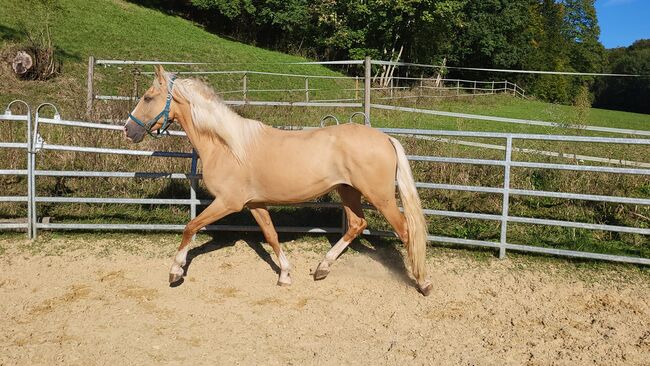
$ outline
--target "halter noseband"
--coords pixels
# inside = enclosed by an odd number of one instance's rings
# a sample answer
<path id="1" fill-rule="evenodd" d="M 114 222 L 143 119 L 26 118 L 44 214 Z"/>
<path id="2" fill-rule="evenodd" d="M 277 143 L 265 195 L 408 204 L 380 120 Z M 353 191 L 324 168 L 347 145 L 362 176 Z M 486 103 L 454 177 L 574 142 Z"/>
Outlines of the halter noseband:
<path id="1" fill-rule="evenodd" d="M 168 88 L 168 94 L 166 99 L 166 103 L 164 109 L 156 116 L 147 122 L 146 123 L 134 116 L 130 113 L 128 114 L 129 118 L 145 129 L 146 132 L 151 136 L 155 138 L 160 138 L 162 133 L 166 132 L 170 125 L 169 122 L 169 116 L 170 108 L 172 97 L 172 92 L 176 76 L 172 75 L 170 78 Z M 155 135 L 152 131 L 152 128 L 161 117 L 164 117 L 163 124 L 157 131 Z"/>

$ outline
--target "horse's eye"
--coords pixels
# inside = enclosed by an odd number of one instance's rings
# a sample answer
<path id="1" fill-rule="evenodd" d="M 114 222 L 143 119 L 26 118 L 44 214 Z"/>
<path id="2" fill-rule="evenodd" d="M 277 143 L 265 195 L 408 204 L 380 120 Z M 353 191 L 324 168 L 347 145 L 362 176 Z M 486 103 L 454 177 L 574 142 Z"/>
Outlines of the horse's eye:
<path id="1" fill-rule="evenodd" d="M 148 96 L 144 96 L 144 101 L 146 102 L 150 102 L 153 98 L 154 97 Z"/>

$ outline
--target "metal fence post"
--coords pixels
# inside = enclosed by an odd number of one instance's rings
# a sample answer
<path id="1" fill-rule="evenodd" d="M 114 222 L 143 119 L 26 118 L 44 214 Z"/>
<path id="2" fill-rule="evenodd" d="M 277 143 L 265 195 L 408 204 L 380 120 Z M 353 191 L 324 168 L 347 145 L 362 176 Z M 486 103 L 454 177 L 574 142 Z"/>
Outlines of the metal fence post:
<path id="1" fill-rule="evenodd" d="M 370 115 L 371 91 L 371 58 L 367 55 L 364 61 L 364 103 L 365 125 L 371 125 Z"/>
<path id="2" fill-rule="evenodd" d="M 348 228 L 347 214 L 343 206 L 341 206 L 342 223 L 341 224 L 341 233 L 343 236 L 347 232 Z"/>
<path id="3" fill-rule="evenodd" d="M 355 76 L 355 101 L 359 99 L 358 93 L 359 91 L 359 77 L 357 76 Z"/>
<path id="4" fill-rule="evenodd" d="M 309 102 L 309 81 L 308 77 L 305 77 L 305 102 Z"/>
<path id="5" fill-rule="evenodd" d="M 87 100 L 86 113 L 86 117 L 89 118 L 92 112 L 94 95 L 93 87 L 94 71 L 95 60 L 94 56 L 89 56 L 88 62 L 87 81 Z"/>
<path id="6" fill-rule="evenodd" d="M 457 91 L 457 95 L 460 95 L 460 80 L 457 80 L 457 88 L 456 86 Z"/>
<path id="7" fill-rule="evenodd" d="M 244 73 L 243 80 L 243 100 L 246 101 L 247 99 L 247 73 Z"/>
<path id="8" fill-rule="evenodd" d="M 33 196 L 34 171 L 33 166 L 33 147 L 31 127 L 32 127 L 31 110 L 29 106 L 26 102 L 27 107 L 27 111 L 28 117 L 27 124 L 27 152 L 28 150 L 27 159 L 27 177 L 28 215 L 27 219 L 28 227 L 28 238 L 33 240 L 33 227 L 35 223 L 32 220 L 34 207 Z"/>
<path id="9" fill-rule="evenodd" d="M 499 258 L 502 259 L 506 256 L 507 231 L 507 227 L 509 212 L 510 177 L 511 160 L 512 150 L 512 135 L 508 135 L 506 142 L 506 149 L 504 171 L 503 197 L 502 206 L 501 230 L 500 237 Z"/>
<path id="10" fill-rule="evenodd" d="M 35 177 L 36 163 L 35 159 L 36 151 L 36 145 L 38 136 L 39 110 L 42 105 L 35 110 L 34 131 L 32 137 L 30 137 L 31 143 L 31 149 L 30 156 L 32 172 L 30 176 L 31 181 L 31 193 L 30 191 L 31 200 L 30 204 L 32 207 L 30 220 L 32 224 L 32 228 L 31 239 L 34 240 L 37 238 L 37 209 L 36 204 L 35 183 Z"/>
<path id="11" fill-rule="evenodd" d="M 196 193 L 198 186 L 198 182 L 196 177 L 197 173 L 198 156 L 195 149 L 192 150 L 191 168 L 190 172 L 191 176 L 190 181 L 190 198 L 191 202 L 190 209 L 191 220 L 195 218 L 197 214 L 197 197 Z M 195 240 L 196 234 L 192 236 L 192 240 Z"/>

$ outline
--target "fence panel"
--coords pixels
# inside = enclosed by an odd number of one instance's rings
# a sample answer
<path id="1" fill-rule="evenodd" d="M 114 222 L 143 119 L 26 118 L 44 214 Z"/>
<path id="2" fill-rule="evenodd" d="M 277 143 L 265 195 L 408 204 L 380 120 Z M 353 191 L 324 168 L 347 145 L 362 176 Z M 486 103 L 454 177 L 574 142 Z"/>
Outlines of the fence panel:
<path id="1" fill-rule="evenodd" d="M 31 149 L 31 111 L 29 106 L 26 102 L 19 100 L 15 100 L 8 104 L 3 114 L 0 114 L 0 123 L 20 124 L 24 126 L 25 134 L 22 141 L 0 141 L 0 149 L 8 151 L 19 151 L 18 156 L 22 155 L 25 162 L 25 169 L 0 169 L 0 175 L 5 176 L 25 177 L 26 185 L 25 195 L 15 195 L 0 196 L 0 202 L 18 202 L 24 204 L 27 209 L 27 215 L 22 218 L 14 217 L 8 218 L 6 222 L 0 222 L 0 229 L 24 229 L 31 239 L 31 216 L 32 212 L 31 195 L 32 190 L 31 187 L 32 182 L 31 177 L 32 168 L 30 155 Z M 12 106 L 23 104 L 25 108 L 25 114 L 14 114 L 12 111 Z M 13 131 L 13 126 L 5 126 L 2 131 Z M 7 155 L 7 157 L 17 155 L 12 153 Z M 13 137 L 18 138 L 18 136 Z"/>

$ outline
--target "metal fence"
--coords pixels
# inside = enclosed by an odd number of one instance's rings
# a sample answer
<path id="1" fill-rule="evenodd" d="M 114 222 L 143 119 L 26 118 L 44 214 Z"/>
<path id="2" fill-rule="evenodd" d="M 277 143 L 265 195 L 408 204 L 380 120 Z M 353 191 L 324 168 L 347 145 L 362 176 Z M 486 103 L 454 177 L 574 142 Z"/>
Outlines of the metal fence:
<path id="1" fill-rule="evenodd" d="M 650 176 L 650 169 L 586 165 L 546 163 L 512 160 L 513 142 L 519 140 L 556 141 L 587 143 L 642 145 L 650 145 L 650 139 L 616 138 L 600 137 L 478 132 L 419 130 L 406 129 L 379 129 L 389 134 L 439 136 L 495 138 L 504 139 L 506 144 L 504 160 L 494 160 L 425 156 L 409 156 L 409 160 L 414 161 L 496 166 L 503 167 L 504 172 L 502 187 L 491 187 L 425 183 L 416 183 L 419 188 L 503 194 L 501 215 L 446 211 L 424 209 L 425 215 L 429 215 L 497 221 L 501 223 L 500 242 L 495 242 L 435 236 L 428 236 L 431 241 L 498 248 L 500 257 L 504 257 L 507 250 L 512 250 L 584 258 L 643 264 L 650 264 L 650 259 L 566 250 L 508 243 L 507 228 L 509 223 L 520 223 L 617 232 L 650 235 L 650 229 L 612 225 L 565 221 L 513 216 L 509 215 L 510 199 L 512 195 L 570 199 L 650 206 L 650 199 L 612 196 L 516 189 L 510 187 L 511 168 L 533 168 L 555 170 L 625 174 Z"/>
<path id="2" fill-rule="evenodd" d="M 25 125 L 26 134 L 23 142 L 9 141 L 0 142 L 0 148 L 14 151 L 18 151 L 19 154 L 23 154 L 26 162 L 26 169 L 0 169 L 0 175 L 7 176 L 11 176 L 26 177 L 26 195 L 22 196 L 0 196 L 0 202 L 17 202 L 24 203 L 27 208 L 27 216 L 19 222 L 0 222 L 0 229 L 24 229 L 31 234 L 32 226 L 32 206 L 31 202 L 32 190 L 32 157 L 30 153 L 32 151 L 31 146 L 31 129 L 32 125 L 31 110 L 28 104 L 21 100 L 13 100 L 6 108 L 3 114 L 0 115 L 0 122 L 11 123 L 21 123 Z M 20 104 L 24 105 L 25 109 L 25 114 L 13 114 L 12 107 Z"/>
<path id="3" fill-rule="evenodd" d="M 176 205 L 190 206 L 190 217 L 195 217 L 198 206 L 207 204 L 211 201 L 197 198 L 197 185 L 201 177 L 197 172 L 197 157 L 195 153 L 172 151 L 152 151 L 123 149 L 95 146 L 82 146 L 51 144 L 43 140 L 40 127 L 48 125 L 111 131 L 121 134 L 122 126 L 81 121 L 63 120 L 52 104 L 43 104 L 36 109 L 34 131 L 26 143 L 1 143 L 0 147 L 4 149 L 22 149 L 27 157 L 27 170 L 2 170 L 0 174 L 27 175 L 27 197 L 1 197 L 3 201 L 28 203 L 29 216 L 26 223 L 1 225 L 0 229 L 16 228 L 26 229 L 31 237 L 36 237 L 38 229 L 49 230 L 161 230 L 174 231 L 183 230 L 184 226 L 166 223 L 146 224 L 74 223 L 38 222 L 38 204 L 83 203 L 93 204 Z M 426 182 L 416 182 L 418 189 L 448 190 L 497 194 L 502 196 L 501 214 L 490 214 L 424 209 L 424 215 L 433 216 L 496 221 L 500 223 L 500 241 L 488 241 L 430 235 L 429 241 L 494 248 L 498 250 L 501 258 L 510 250 L 650 265 L 650 258 L 631 257 L 542 247 L 510 243 L 507 238 L 509 223 L 544 225 L 646 235 L 650 235 L 650 228 L 631 227 L 592 223 L 586 223 L 514 216 L 509 214 L 511 196 L 531 196 L 650 206 L 650 199 L 518 189 L 510 188 L 511 169 L 526 168 L 650 176 L 650 169 L 625 166 L 563 164 L 513 160 L 512 153 L 518 149 L 514 146 L 516 141 L 560 141 L 576 143 L 589 143 L 646 146 L 650 145 L 650 139 L 524 134 L 385 128 L 380 130 L 393 135 L 446 138 L 479 138 L 500 139 L 505 142 L 503 158 L 498 160 L 459 158 L 444 156 L 408 156 L 410 161 L 493 166 L 503 170 L 503 178 L 501 187 L 472 186 Z M 184 199 L 152 198 L 127 198 L 56 196 L 36 195 L 36 188 L 38 177 L 112 177 L 128 179 L 138 178 L 157 179 L 161 178 L 186 180 L 190 187 L 190 196 Z M 47 151 L 63 151 L 126 156 L 143 156 L 191 159 L 191 168 L 189 172 L 158 173 L 154 172 L 136 172 L 49 170 L 36 165 L 35 154 L 47 154 Z M 307 227 L 289 226 L 277 228 L 279 232 L 304 233 L 343 233 L 345 229 L 345 219 L 341 210 L 341 225 L 336 227 Z M 209 225 L 205 230 L 250 231 L 259 231 L 258 226 L 224 225 Z M 29 115 L 14 115 L 5 111 L 0 120 L 27 122 L 28 126 L 31 120 Z M 296 206 L 326 208 L 340 208 L 340 204 L 309 202 Z M 54 107 L 54 117 L 48 118 L 40 116 L 43 107 Z M 392 232 L 367 230 L 363 234 L 370 235 L 395 236 Z M 182 138 L 185 133 L 173 130 L 170 135 Z"/>

